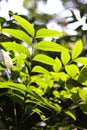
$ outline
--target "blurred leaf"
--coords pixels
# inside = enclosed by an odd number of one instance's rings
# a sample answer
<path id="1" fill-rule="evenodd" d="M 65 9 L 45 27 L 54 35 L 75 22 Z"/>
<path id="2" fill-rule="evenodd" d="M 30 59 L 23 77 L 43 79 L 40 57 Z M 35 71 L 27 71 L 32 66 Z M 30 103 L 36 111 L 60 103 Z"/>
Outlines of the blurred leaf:
<path id="1" fill-rule="evenodd" d="M 79 89 L 78 92 L 80 97 L 82 101 L 86 102 L 87 100 L 87 90 L 83 89 Z"/>
<path id="2" fill-rule="evenodd" d="M 83 65 L 87 66 L 87 57 L 78 57 L 80 58 L 76 58 L 74 61 L 77 63 L 81 63 Z"/>
<path id="3" fill-rule="evenodd" d="M 30 22 L 20 16 L 16 15 L 13 15 L 14 19 L 25 29 L 28 33 L 29 34 L 32 36 L 34 36 L 35 31 L 34 28 L 31 23 L 28 23 Z"/>
<path id="4" fill-rule="evenodd" d="M 64 52 L 62 52 L 61 55 L 61 59 L 64 65 L 65 65 L 69 62 L 70 58 L 70 54 L 66 51 Z"/>
<path id="5" fill-rule="evenodd" d="M 63 36 L 63 33 L 61 33 L 55 30 L 52 30 L 43 28 L 39 30 L 36 32 L 36 38 L 40 38 L 49 37 L 54 37 L 57 36 L 55 37 L 62 36 Z"/>
<path id="6" fill-rule="evenodd" d="M 43 73 L 49 73 L 49 71 L 44 68 L 40 66 L 35 66 L 32 70 L 32 72 L 36 72 Z"/>
<path id="7" fill-rule="evenodd" d="M 87 116 L 87 104 L 85 103 L 83 104 L 81 104 L 80 107 L 82 109 L 83 113 L 85 113 Z"/>
<path id="8" fill-rule="evenodd" d="M 0 30 L 5 33 L 7 33 L 16 38 L 26 43 L 31 44 L 31 40 L 29 36 L 24 32 L 20 30 L 12 29 L 8 28 L 10 29 L 5 28 L 5 29 Z"/>
<path id="9" fill-rule="evenodd" d="M 65 81 L 68 79 L 68 75 L 66 73 L 62 72 L 57 73 L 55 72 L 50 72 L 50 73 L 55 80 L 58 81 L 60 80 Z"/>
<path id="10" fill-rule="evenodd" d="M 57 72 L 62 68 L 62 64 L 59 58 L 57 56 L 56 59 L 54 61 L 53 68 L 55 72 Z"/>
<path id="11" fill-rule="evenodd" d="M 23 94 L 25 94 L 26 90 L 26 89 L 25 85 L 21 84 L 14 83 L 8 82 L 0 82 L 0 88 L 3 88 L 1 89 L 6 88 L 10 88 L 12 90 L 16 90 Z"/>
<path id="12" fill-rule="evenodd" d="M 29 57 L 30 57 L 30 55 L 29 51 L 26 47 L 21 44 L 19 44 L 15 42 L 2 42 L 1 44 L 6 50 L 11 51 L 9 50 L 14 50 L 20 53 L 24 53 L 25 54 Z"/>
<path id="13" fill-rule="evenodd" d="M 35 56 L 32 60 L 44 63 L 44 64 L 53 65 L 54 63 L 54 59 L 46 55 L 42 54 L 39 54 Z"/>
<path id="14" fill-rule="evenodd" d="M 69 76 L 72 76 L 70 77 L 74 78 L 79 74 L 79 70 L 77 66 L 74 64 L 70 64 L 72 65 L 67 65 L 66 64 L 65 69 Z"/>
<path id="15" fill-rule="evenodd" d="M 72 52 L 72 59 L 74 59 L 78 57 L 81 53 L 83 48 L 83 45 L 81 40 L 80 40 L 76 42 Z"/>
<path id="16" fill-rule="evenodd" d="M 73 111 L 69 110 L 68 110 L 64 112 L 66 113 L 65 114 L 69 115 L 70 117 L 76 121 L 76 117 Z"/>
<path id="17" fill-rule="evenodd" d="M 42 41 L 40 42 L 35 45 L 35 49 L 43 50 L 44 51 L 48 51 L 59 52 L 63 52 L 68 51 L 66 52 L 70 51 L 66 48 L 54 42 L 48 41 Z"/>

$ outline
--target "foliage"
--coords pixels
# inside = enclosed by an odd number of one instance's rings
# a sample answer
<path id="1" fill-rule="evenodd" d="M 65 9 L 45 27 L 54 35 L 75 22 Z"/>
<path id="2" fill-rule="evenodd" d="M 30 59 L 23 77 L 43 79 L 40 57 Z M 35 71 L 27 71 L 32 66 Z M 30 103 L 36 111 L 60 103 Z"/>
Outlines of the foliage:
<path id="1" fill-rule="evenodd" d="M 66 47 L 57 43 L 57 42 L 45 40 L 46 37 L 56 38 L 58 39 L 66 35 L 55 30 L 51 30 L 43 28 L 38 30 L 35 30 L 34 26 L 28 21 L 24 18 L 18 15 L 12 14 L 13 22 L 16 21 L 18 25 L 18 29 L 3 27 L 3 24 L 0 30 L 1 34 L 5 35 L 9 33 L 9 41 L 0 42 L 0 46 L 4 51 L 9 52 L 9 56 L 13 63 L 13 67 L 10 71 L 5 62 L 5 65 L 2 59 L 0 65 L 1 74 L 0 81 L 0 93 L 1 101 L 0 110 L 2 114 L 2 118 L 4 118 L 4 122 L 7 129 L 12 130 L 27 130 L 31 129 L 33 130 L 40 129 L 44 130 L 45 129 L 50 130 L 50 129 L 54 130 L 62 128 L 65 130 L 67 129 L 70 130 L 74 128 L 79 128 L 78 119 L 78 111 L 80 111 L 85 117 L 87 113 L 86 107 L 87 109 L 87 73 L 86 75 L 87 69 L 87 58 L 82 55 L 83 49 L 83 44 L 81 39 L 77 40 L 73 48 Z M 87 128 L 87 126 L 82 125 L 80 129 Z M 1 54 L 5 60 L 5 55 Z M 32 52 L 29 51 L 31 47 Z"/>

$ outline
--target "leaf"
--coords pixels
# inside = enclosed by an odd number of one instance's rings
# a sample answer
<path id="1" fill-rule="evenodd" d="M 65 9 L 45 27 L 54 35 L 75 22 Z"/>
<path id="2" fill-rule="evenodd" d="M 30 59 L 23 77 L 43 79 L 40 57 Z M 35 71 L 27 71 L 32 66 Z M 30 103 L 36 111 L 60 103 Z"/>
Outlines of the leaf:
<path id="1" fill-rule="evenodd" d="M 66 52 L 70 51 L 66 48 L 54 42 L 48 41 L 42 41 L 40 42 L 35 45 L 35 49 L 46 51 L 60 52 L 63 52 L 68 51 Z"/>
<path id="2" fill-rule="evenodd" d="M 87 86 L 87 67 L 83 67 L 80 72 L 80 74 L 78 80 L 82 85 Z"/>
<path id="3" fill-rule="evenodd" d="M 43 73 L 49 73 L 49 71 L 48 71 L 44 68 L 40 66 L 35 66 L 32 70 L 32 72 L 36 72 Z"/>
<path id="4" fill-rule="evenodd" d="M 87 66 L 87 57 L 78 57 L 80 58 L 76 58 L 74 61 L 77 63 L 81 63 L 83 65 Z"/>
<path id="5" fill-rule="evenodd" d="M 81 40 L 78 40 L 75 44 L 75 45 L 72 52 L 72 59 L 74 59 L 78 57 L 81 53 L 83 48 L 83 45 Z"/>
<path id="6" fill-rule="evenodd" d="M 64 112 L 66 113 L 65 114 L 69 115 L 72 119 L 76 120 L 76 117 L 73 111 L 69 110 L 68 110 Z"/>
<path id="7" fill-rule="evenodd" d="M 87 115 L 87 103 L 83 103 L 85 104 L 81 104 L 80 107 L 83 112 L 83 113 Z"/>
<path id="8" fill-rule="evenodd" d="M 59 81 L 59 80 L 66 81 L 68 78 L 67 74 L 63 72 L 55 73 L 57 72 L 50 72 L 50 73 L 54 79 L 54 80 Z"/>
<path id="9" fill-rule="evenodd" d="M 25 42 L 26 43 L 31 44 L 31 40 L 29 36 L 27 35 L 28 34 L 20 30 L 13 29 L 9 29 L 5 28 L 6 29 L 2 29 L 2 32 L 7 33 L 16 38 L 20 40 Z"/>
<path id="10" fill-rule="evenodd" d="M 1 44 L 6 50 L 11 51 L 9 50 L 14 50 L 20 53 L 23 53 L 30 57 L 30 55 L 29 51 L 26 47 L 21 44 L 19 44 L 15 42 L 2 42 Z"/>
<path id="11" fill-rule="evenodd" d="M 66 64 L 65 69 L 69 76 L 72 76 L 70 77 L 74 78 L 79 74 L 79 70 L 77 66 L 73 64 L 69 65 L 67 65 Z"/>
<path id="12" fill-rule="evenodd" d="M 39 54 L 35 56 L 32 60 L 44 63 L 44 64 L 53 65 L 54 63 L 54 59 L 46 55 L 42 54 Z"/>
<path id="13" fill-rule="evenodd" d="M 65 65 L 69 62 L 70 58 L 70 54 L 66 51 L 64 52 L 62 52 L 61 55 L 61 59 L 64 65 Z"/>
<path id="14" fill-rule="evenodd" d="M 79 89 L 78 92 L 81 99 L 85 102 L 87 101 L 87 90 L 81 89 Z"/>
<path id="15" fill-rule="evenodd" d="M 53 37 L 58 36 L 56 37 L 63 36 L 63 33 L 61 33 L 55 30 L 48 29 L 42 28 L 43 29 L 39 29 L 36 33 L 36 38 L 40 38 L 49 37 Z"/>
<path id="16" fill-rule="evenodd" d="M 55 61 L 53 65 L 53 68 L 55 72 L 57 72 L 62 68 L 62 64 L 60 60 L 58 59 L 60 58 L 55 57 L 57 58 L 53 61 Z"/>
<path id="17" fill-rule="evenodd" d="M 20 16 L 16 15 L 13 15 L 14 19 L 25 29 L 28 33 L 29 34 L 32 36 L 34 36 L 35 31 L 34 28 L 30 22 Z"/>
<path id="18" fill-rule="evenodd" d="M 8 82 L 0 82 L 0 88 L 9 88 L 13 90 L 16 90 L 22 93 L 26 92 L 26 88 L 25 85 L 21 84 L 14 83 Z"/>

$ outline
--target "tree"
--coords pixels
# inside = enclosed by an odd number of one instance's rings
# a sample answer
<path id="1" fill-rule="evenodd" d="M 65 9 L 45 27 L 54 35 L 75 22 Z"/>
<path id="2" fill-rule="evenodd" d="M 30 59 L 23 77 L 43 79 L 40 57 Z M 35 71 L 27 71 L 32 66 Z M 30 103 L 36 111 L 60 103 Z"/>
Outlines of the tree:
<path id="1" fill-rule="evenodd" d="M 38 29 L 33 25 L 23 16 L 10 12 L 11 20 L 8 27 L 3 25 L 9 21 L 4 20 L 1 24 L 1 39 L 3 35 L 0 45 L 1 49 L 0 50 L 0 69 L 1 73 L 0 82 L 0 97 L 1 102 L 0 107 L 0 112 L 1 118 L 0 123 L 2 124 L 1 129 L 22 130 L 27 130 L 32 129 L 30 130 L 40 129 L 44 130 L 45 129 L 50 130 L 50 129 L 54 130 L 59 129 L 70 130 L 75 128 L 83 130 L 87 128 L 86 124 L 87 116 L 86 117 L 87 111 L 87 81 L 86 77 L 87 67 L 87 57 L 83 54 L 84 50 L 83 49 L 84 45 L 80 37 L 74 43 L 73 48 L 70 47 L 70 45 L 64 46 L 63 42 L 63 38 L 68 35 L 62 32 L 61 33 L 56 30 L 53 30 L 41 27 Z M 45 40 L 48 36 L 53 39 L 51 41 Z"/>

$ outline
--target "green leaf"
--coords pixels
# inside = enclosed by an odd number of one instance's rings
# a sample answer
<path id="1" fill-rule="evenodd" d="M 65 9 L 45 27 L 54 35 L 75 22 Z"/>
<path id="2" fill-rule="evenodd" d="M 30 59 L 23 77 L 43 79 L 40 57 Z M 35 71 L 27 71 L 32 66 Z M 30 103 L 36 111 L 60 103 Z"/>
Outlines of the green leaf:
<path id="1" fill-rule="evenodd" d="M 78 80 L 82 85 L 87 86 L 87 67 L 83 67 L 80 72 L 80 74 Z"/>
<path id="2" fill-rule="evenodd" d="M 81 99 L 85 102 L 87 101 L 87 90 L 83 89 L 79 89 L 78 92 Z"/>
<path id="3" fill-rule="evenodd" d="M 53 68 L 55 72 L 57 72 L 62 68 L 62 64 L 60 60 L 58 59 L 60 58 L 55 57 L 57 58 L 53 61 L 55 61 L 53 65 Z"/>
<path id="4" fill-rule="evenodd" d="M 56 37 L 63 36 L 63 33 L 61 33 L 55 30 L 48 29 L 42 28 L 43 29 L 39 29 L 36 33 L 36 38 L 40 38 L 49 37 L 53 37 L 58 36 Z"/>
<path id="5" fill-rule="evenodd" d="M 87 57 L 78 57 L 80 58 L 76 58 L 74 61 L 77 63 L 81 63 L 83 65 L 87 66 Z"/>
<path id="6" fill-rule="evenodd" d="M 67 65 L 66 64 L 65 69 L 69 76 L 72 76 L 70 77 L 74 78 L 79 74 L 79 70 L 77 66 L 74 64 L 70 64 L 72 65 Z"/>
<path id="7" fill-rule="evenodd" d="M 42 54 L 39 54 L 35 56 L 32 60 L 44 63 L 44 64 L 53 65 L 54 63 L 54 59 L 46 55 Z"/>
<path id="8" fill-rule="evenodd" d="M 34 36 L 35 31 L 34 28 L 30 22 L 20 16 L 16 15 L 13 15 L 14 19 L 25 29 L 28 33 L 29 34 L 32 36 Z"/>
<path id="9" fill-rule="evenodd" d="M 60 81 L 58 80 L 66 81 L 68 78 L 67 74 L 63 72 L 55 73 L 57 72 L 50 72 L 51 76 L 55 79 L 53 80 Z"/>
<path id="10" fill-rule="evenodd" d="M 83 45 L 81 40 L 78 40 L 75 44 L 75 45 L 72 52 L 72 59 L 74 59 L 78 57 L 81 53 L 83 48 Z"/>
<path id="11" fill-rule="evenodd" d="M 30 57 L 30 55 L 29 51 L 26 47 L 21 44 L 19 44 L 15 42 L 2 42 L 1 44 L 5 49 L 9 51 L 12 50 L 16 51 L 20 53 L 23 53 Z"/>
<path id="12" fill-rule="evenodd" d="M 44 68 L 40 66 L 35 66 L 32 70 L 32 72 L 36 72 L 43 73 L 49 73 L 49 71 L 48 71 Z"/>
<path id="13" fill-rule="evenodd" d="M 2 29 L 2 32 L 7 33 L 16 38 L 26 43 L 31 44 L 31 40 L 29 36 L 24 32 L 20 30 L 13 29 L 9 29 L 5 28 L 6 29 Z"/>
<path id="14" fill-rule="evenodd" d="M 81 104 L 80 107 L 82 109 L 83 113 L 87 115 L 87 103 L 83 103 L 85 104 Z"/>
<path id="15" fill-rule="evenodd" d="M 26 92 L 26 88 L 25 85 L 21 84 L 14 83 L 8 82 L 0 82 L 0 88 L 9 88 L 13 90 L 16 90 L 22 93 Z"/>
<path id="16" fill-rule="evenodd" d="M 69 110 L 68 110 L 64 112 L 66 113 L 65 114 L 69 115 L 72 119 L 76 120 L 76 117 L 73 111 Z"/>
<path id="17" fill-rule="evenodd" d="M 63 52 L 68 51 L 66 52 L 70 51 L 66 48 L 54 42 L 48 41 L 42 41 L 40 42 L 35 45 L 35 49 L 43 50 L 44 51 L 48 51 L 59 52 Z"/>
<path id="18" fill-rule="evenodd" d="M 65 65 L 69 62 L 70 58 L 70 54 L 66 51 L 64 52 L 62 52 L 61 55 L 61 59 L 64 65 Z"/>

